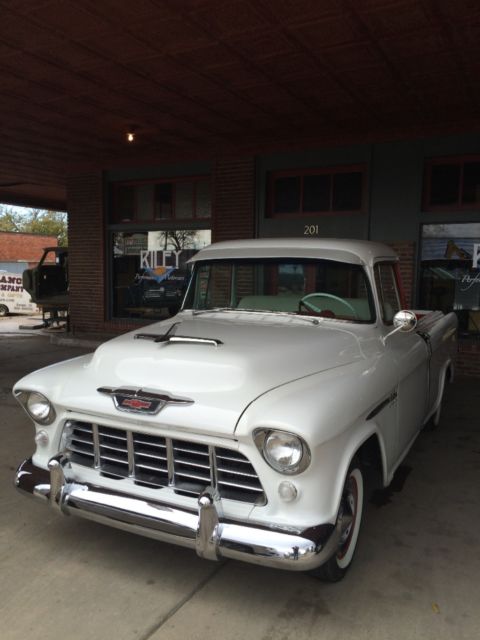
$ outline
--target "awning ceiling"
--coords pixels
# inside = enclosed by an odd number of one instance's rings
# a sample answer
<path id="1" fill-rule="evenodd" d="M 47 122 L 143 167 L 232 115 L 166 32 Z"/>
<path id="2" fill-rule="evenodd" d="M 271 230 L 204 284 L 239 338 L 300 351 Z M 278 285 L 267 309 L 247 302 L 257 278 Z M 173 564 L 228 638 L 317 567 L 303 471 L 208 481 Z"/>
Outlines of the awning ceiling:
<path id="1" fill-rule="evenodd" d="M 2 138 L 0 161 L 0 202 L 61 206 L 65 204 L 65 175 L 70 169 L 91 165 L 108 166 L 118 163 L 167 162 L 189 157 L 206 157 L 219 153 L 247 153 L 306 145 L 324 145 L 476 130 L 480 109 L 480 3 L 467 0 L 139 0 L 132 2 L 113 0 L 0 0 L 0 127 Z M 136 142 L 128 146 L 124 134 L 133 126 L 136 130 Z"/>

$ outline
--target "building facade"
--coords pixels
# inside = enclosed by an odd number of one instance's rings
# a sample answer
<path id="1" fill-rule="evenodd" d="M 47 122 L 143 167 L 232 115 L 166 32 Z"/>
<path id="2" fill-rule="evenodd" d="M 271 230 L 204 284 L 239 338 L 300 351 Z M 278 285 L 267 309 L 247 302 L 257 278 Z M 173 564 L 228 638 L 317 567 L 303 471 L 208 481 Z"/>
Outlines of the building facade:
<path id="1" fill-rule="evenodd" d="M 480 278 L 474 262 L 475 247 L 480 241 L 480 134 L 471 134 L 336 147 L 239 156 L 225 156 L 158 166 L 142 166 L 86 170 L 71 175 L 66 186 L 70 219 L 70 258 L 71 324 L 74 332 L 120 333 L 174 313 L 187 275 L 185 262 L 194 251 L 213 241 L 238 238 L 318 236 L 369 239 L 388 243 L 399 252 L 407 306 L 455 311 L 459 319 L 459 374 L 480 375 Z"/>

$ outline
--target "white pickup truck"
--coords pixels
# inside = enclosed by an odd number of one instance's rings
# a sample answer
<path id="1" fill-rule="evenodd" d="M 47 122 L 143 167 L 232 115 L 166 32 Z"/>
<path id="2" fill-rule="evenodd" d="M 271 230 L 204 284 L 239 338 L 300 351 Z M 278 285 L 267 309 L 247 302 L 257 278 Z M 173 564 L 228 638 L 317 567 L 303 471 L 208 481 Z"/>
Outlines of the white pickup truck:
<path id="1" fill-rule="evenodd" d="M 403 311 L 397 256 L 388 246 L 364 241 L 273 239 L 225 242 L 209 246 L 194 256 L 192 277 L 180 312 L 174 317 L 103 343 L 93 354 L 56 364 L 23 377 L 14 387 L 14 395 L 35 423 L 36 452 L 16 471 L 17 488 L 48 502 L 60 513 L 76 515 L 192 549 L 206 559 L 233 558 L 266 566 L 309 571 L 330 582 L 342 578 L 352 561 L 362 520 L 366 473 L 375 471 L 386 487 L 423 426 L 430 420 L 438 421 L 444 385 L 453 374 L 457 319 L 454 314 Z"/>

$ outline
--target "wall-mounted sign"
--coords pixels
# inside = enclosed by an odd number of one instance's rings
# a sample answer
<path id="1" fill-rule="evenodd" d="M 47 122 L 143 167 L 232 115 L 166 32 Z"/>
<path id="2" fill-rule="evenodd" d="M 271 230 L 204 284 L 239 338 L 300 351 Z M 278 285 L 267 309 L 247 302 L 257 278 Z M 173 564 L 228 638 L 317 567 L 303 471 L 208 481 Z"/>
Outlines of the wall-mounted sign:
<path id="1" fill-rule="evenodd" d="M 193 249 L 176 251 L 172 250 L 148 251 L 140 251 L 140 268 L 147 268 L 154 269 L 160 267 L 169 267 L 178 268 L 185 265 L 186 263 L 197 251 Z"/>

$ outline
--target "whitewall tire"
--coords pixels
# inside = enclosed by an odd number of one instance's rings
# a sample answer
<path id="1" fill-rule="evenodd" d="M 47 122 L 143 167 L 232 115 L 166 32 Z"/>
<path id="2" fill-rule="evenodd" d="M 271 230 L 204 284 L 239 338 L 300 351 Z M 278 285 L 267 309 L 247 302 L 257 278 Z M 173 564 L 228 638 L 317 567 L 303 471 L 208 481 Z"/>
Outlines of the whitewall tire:
<path id="1" fill-rule="evenodd" d="M 365 491 L 364 482 L 364 477 L 359 461 L 355 458 L 348 471 L 343 490 L 337 518 L 336 527 L 340 524 L 341 536 L 337 552 L 325 563 L 310 573 L 323 581 L 336 582 L 342 579 L 352 563 L 356 548 L 360 531 L 363 513 Z"/>

